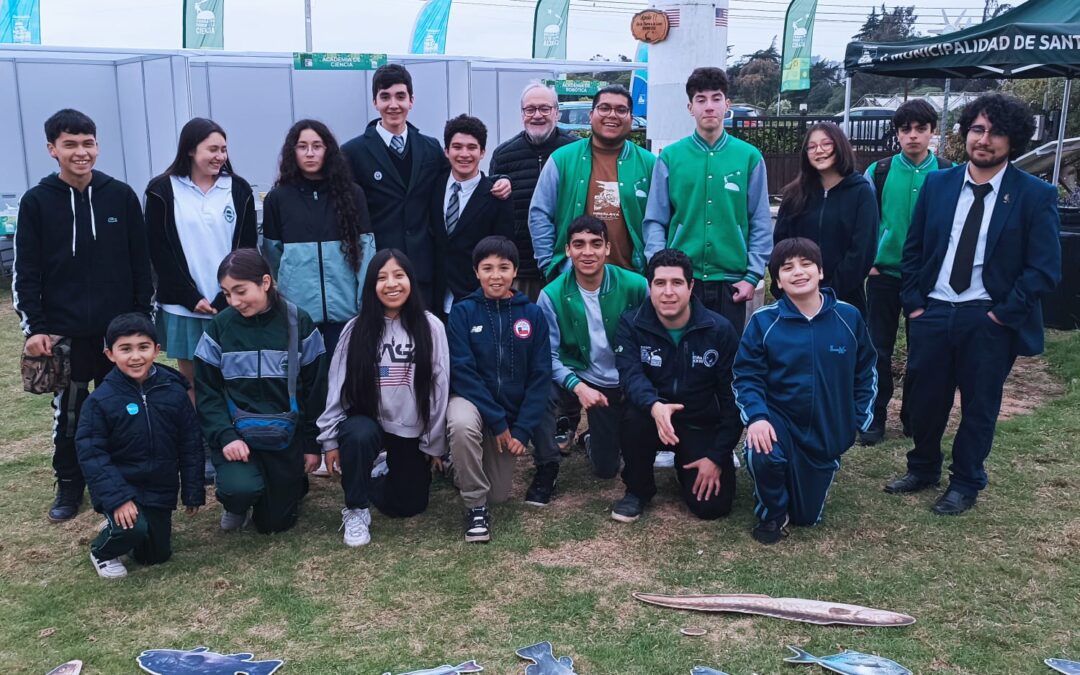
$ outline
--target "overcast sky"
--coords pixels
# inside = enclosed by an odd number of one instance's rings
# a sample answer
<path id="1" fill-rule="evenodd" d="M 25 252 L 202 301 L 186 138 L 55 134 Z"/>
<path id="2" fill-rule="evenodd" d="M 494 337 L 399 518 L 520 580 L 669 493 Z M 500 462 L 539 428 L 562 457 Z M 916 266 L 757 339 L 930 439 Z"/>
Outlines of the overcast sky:
<path id="1" fill-rule="evenodd" d="M 180 48 L 182 0 L 41 0 L 42 42 L 49 45 L 115 48 L 171 49 Z M 408 51 L 413 21 L 424 0 L 312 0 L 314 50 L 400 54 Z M 446 45 L 448 54 L 530 58 L 534 0 L 454 0 Z M 304 50 L 304 0 L 225 0 L 225 44 L 226 50 L 284 52 Z M 598 53 L 613 59 L 620 53 L 632 57 L 636 46 L 629 30 L 630 16 L 649 5 L 645 0 L 572 0 L 569 20 L 568 58 L 584 60 Z M 787 0 L 730 0 L 732 53 L 736 57 L 767 47 L 782 30 Z M 880 0 L 819 0 L 817 22 L 813 39 L 813 54 L 840 61 L 846 44 L 861 25 L 871 6 L 880 6 Z M 984 0 L 919 0 L 918 28 L 924 33 L 943 27 L 942 7 L 953 21 L 967 8 L 966 17 L 981 17 Z"/>

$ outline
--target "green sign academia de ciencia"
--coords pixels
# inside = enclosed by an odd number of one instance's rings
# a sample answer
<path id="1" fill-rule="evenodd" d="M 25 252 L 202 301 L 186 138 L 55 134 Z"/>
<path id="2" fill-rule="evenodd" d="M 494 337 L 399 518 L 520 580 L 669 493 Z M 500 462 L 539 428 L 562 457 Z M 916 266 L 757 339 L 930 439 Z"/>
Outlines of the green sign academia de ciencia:
<path id="1" fill-rule="evenodd" d="M 387 63 L 387 55 L 370 53 L 305 53 L 295 52 L 293 56 L 294 70 L 374 70 Z"/>

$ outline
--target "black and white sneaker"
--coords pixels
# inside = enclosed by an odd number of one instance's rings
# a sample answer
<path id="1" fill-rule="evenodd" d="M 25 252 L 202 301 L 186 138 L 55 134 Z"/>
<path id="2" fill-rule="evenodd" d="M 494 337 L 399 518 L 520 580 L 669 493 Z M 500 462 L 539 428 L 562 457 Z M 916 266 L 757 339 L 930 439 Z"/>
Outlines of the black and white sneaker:
<path id="1" fill-rule="evenodd" d="M 469 509 L 465 515 L 465 543 L 485 543 L 489 542 L 491 538 L 490 527 L 490 516 L 486 506 L 482 506 Z"/>
<path id="2" fill-rule="evenodd" d="M 770 545 L 778 543 L 789 534 L 787 527 L 789 519 L 786 514 L 781 518 L 777 518 L 765 521 L 761 521 L 758 525 L 754 527 L 751 534 L 754 540 L 764 545 Z"/>
<path id="3" fill-rule="evenodd" d="M 548 505 L 553 497 L 556 490 L 559 465 L 556 461 L 536 466 L 536 472 L 526 494 L 525 503 L 534 506 L 542 507 Z"/>
<path id="4" fill-rule="evenodd" d="M 631 493 L 627 492 L 624 497 L 613 504 L 611 512 L 611 518 L 617 521 L 627 523 L 632 523 L 639 519 L 644 510 L 644 501 Z"/>
<path id="5" fill-rule="evenodd" d="M 575 440 L 575 430 L 571 428 L 570 418 L 564 416 L 557 419 L 556 424 L 555 443 L 561 455 L 568 456 L 571 452 L 572 447 Z"/>

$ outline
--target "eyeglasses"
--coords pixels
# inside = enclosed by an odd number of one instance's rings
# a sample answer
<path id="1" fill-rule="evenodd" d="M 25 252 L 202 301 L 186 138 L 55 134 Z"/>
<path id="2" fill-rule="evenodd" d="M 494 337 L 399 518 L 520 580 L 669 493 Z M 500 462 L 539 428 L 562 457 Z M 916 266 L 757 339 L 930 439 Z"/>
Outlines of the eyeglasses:
<path id="1" fill-rule="evenodd" d="M 323 143 L 314 143 L 310 144 L 302 143 L 298 143 L 295 147 L 295 149 L 298 153 L 303 155 L 310 154 L 318 154 L 325 151 L 326 147 Z"/>
<path id="2" fill-rule="evenodd" d="M 817 143 L 811 143 L 807 145 L 807 153 L 813 153 L 819 150 L 825 152 L 829 152 L 833 150 L 836 144 L 830 141 L 824 141 L 819 144 Z"/>
<path id="3" fill-rule="evenodd" d="M 548 105 L 542 105 L 540 106 L 529 106 L 521 109 L 523 114 L 528 117 L 534 116 L 535 114 L 539 113 L 544 116 L 550 115 L 555 110 L 554 106 Z"/>
<path id="4" fill-rule="evenodd" d="M 619 117 L 627 117 L 630 113 L 630 108 L 626 106 L 615 106 L 605 103 L 601 103 L 594 108 L 595 111 L 601 115 L 606 116 L 614 114 Z"/>
<path id="5" fill-rule="evenodd" d="M 977 125 L 969 127 L 968 132 L 969 136 L 977 138 L 983 138 L 988 132 L 991 138 L 1001 139 L 1008 136 L 1005 132 L 995 129 L 988 129 L 981 125 Z"/>

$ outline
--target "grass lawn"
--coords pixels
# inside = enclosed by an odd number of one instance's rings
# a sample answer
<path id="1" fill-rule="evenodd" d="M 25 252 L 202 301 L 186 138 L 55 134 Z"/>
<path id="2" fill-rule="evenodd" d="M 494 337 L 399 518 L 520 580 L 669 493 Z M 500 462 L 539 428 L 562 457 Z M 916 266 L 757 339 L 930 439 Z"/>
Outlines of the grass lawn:
<path id="1" fill-rule="evenodd" d="M 676 501 L 673 473 L 660 474 L 661 493 L 639 523 L 627 526 L 608 519 L 609 502 L 622 493 L 618 483 L 591 480 L 579 453 L 565 463 L 558 499 L 545 510 L 526 508 L 520 484 L 513 503 L 493 509 L 494 541 L 486 546 L 463 544 L 459 500 L 451 485 L 437 479 L 428 513 L 405 522 L 374 516 L 372 544 L 354 551 L 340 543 L 340 487 L 326 479 L 315 479 L 298 526 L 284 535 L 222 534 L 216 525 L 221 509 L 214 503 L 192 518 L 175 514 L 173 561 L 150 569 L 131 564 L 128 578 L 110 583 L 98 578 L 88 562 L 87 546 L 102 518 L 87 509 L 69 523 L 51 526 L 43 516 L 52 496 L 48 399 L 22 394 L 16 366 L 21 339 L 6 291 L 0 318 L 0 474 L 0 673 L 43 673 L 67 659 L 82 659 L 87 673 L 133 673 L 142 649 L 205 646 L 222 653 L 254 652 L 258 658 L 285 658 L 284 673 L 397 673 L 475 658 L 491 673 L 522 673 L 514 649 L 543 640 L 552 640 L 557 656 L 571 655 L 581 675 L 643 674 L 684 675 L 695 665 L 707 665 L 735 675 L 815 672 L 821 669 L 785 665 L 786 644 L 798 644 L 820 656 L 845 648 L 886 655 L 918 673 L 1041 674 L 1043 657 L 1080 657 L 1080 333 L 1050 335 L 1046 358 L 1065 395 L 1000 426 L 989 468 L 991 484 L 972 513 L 948 520 L 929 513 L 934 493 L 899 498 L 883 494 L 881 484 L 903 467 L 904 439 L 848 452 L 820 526 L 796 531 L 777 547 L 764 548 L 751 541 L 751 489 L 745 470 L 740 470 L 735 514 L 717 523 L 696 522 Z M 680 612 L 640 604 L 629 596 L 633 592 L 760 593 L 850 602 L 906 612 L 919 620 L 913 627 L 886 629 L 812 626 L 766 618 Z M 678 630 L 689 625 L 708 629 L 705 637 L 683 637 Z"/>

